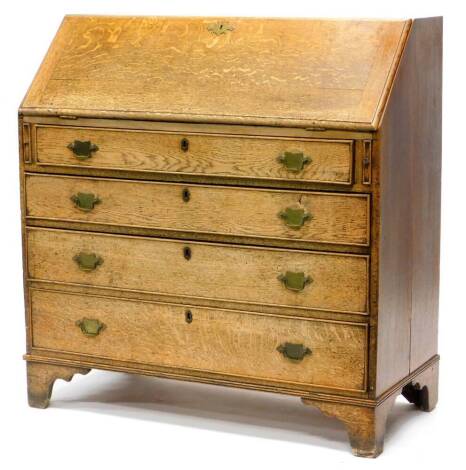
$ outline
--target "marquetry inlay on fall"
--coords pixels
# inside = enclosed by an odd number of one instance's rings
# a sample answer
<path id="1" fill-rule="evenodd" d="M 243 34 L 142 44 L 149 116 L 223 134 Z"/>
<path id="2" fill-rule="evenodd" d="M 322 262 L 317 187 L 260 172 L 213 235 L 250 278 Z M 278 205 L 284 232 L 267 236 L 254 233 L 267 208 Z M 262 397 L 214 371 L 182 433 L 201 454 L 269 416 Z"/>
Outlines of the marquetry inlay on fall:
<path id="1" fill-rule="evenodd" d="M 346 20 L 66 16 L 19 110 L 21 188 L 27 345 L 26 353 L 29 405 L 42 408 L 48 407 L 54 381 L 99 368 L 292 395 L 345 423 L 354 454 L 375 457 L 382 451 L 386 417 L 400 392 L 420 410 L 431 411 L 437 402 L 438 363 L 437 344 L 440 196 L 442 19 L 402 20 Z"/>

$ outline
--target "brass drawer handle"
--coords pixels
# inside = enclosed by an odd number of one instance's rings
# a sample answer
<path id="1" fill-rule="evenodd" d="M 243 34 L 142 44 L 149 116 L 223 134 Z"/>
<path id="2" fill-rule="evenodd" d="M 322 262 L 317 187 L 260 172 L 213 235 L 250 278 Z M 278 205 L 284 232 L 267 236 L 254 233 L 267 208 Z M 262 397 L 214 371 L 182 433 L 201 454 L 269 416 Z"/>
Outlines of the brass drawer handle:
<path id="1" fill-rule="evenodd" d="M 298 292 L 304 290 L 305 286 L 311 283 L 313 279 L 309 276 L 305 276 L 304 272 L 295 272 L 287 271 L 284 275 L 282 274 L 277 277 L 283 284 L 287 289 Z"/>
<path id="2" fill-rule="evenodd" d="M 303 170 L 304 166 L 312 162 L 312 159 L 308 156 L 307 156 L 302 152 L 295 152 L 285 151 L 276 159 L 283 164 L 288 171 L 295 172 L 299 172 Z"/>
<path id="3" fill-rule="evenodd" d="M 293 361 L 302 361 L 306 355 L 312 354 L 311 349 L 301 344 L 290 343 L 286 342 L 278 346 L 277 349 L 284 357 Z"/>
<path id="4" fill-rule="evenodd" d="M 81 330 L 84 335 L 90 337 L 95 337 L 99 335 L 99 333 L 105 329 L 106 325 L 99 321 L 98 319 L 83 318 L 80 320 L 76 321 L 76 326 L 80 327 Z"/>
<path id="5" fill-rule="evenodd" d="M 85 212 L 89 212 L 93 210 L 95 205 L 101 203 L 101 200 L 97 196 L 92 193 L 83 193 L 79 192 L 75 195 L 71 196 L 71 199 L 74 203 L 75 207 Z"/>
<path id="6" fill-rule="evenodd" d="M 99 150 L 98 146 L 90 141 L 84 141 L 74 140 L 73 142 L 67 145 L 67 148 L 70 149 L 78 160 L 84 160 L 88 159 L 92 157 L 92 152 Z"/>
<path id="7" fill-rule="evenodd" d="M 305 209 L 299 208 L 287 208 L 279 213 L 279 217 L 283 219 L 288 227 L 297 230 L 301 228 L 307 220 L 309 220 L 313 217 L 308 213 L 307 213 Z"/>
<path id="8" fill-rule="evenodd" d="M 90 253 L 80 252 L 79 254 L 74 256 L 73 259 L 77 264 L 80 269 L 86 272 L 90 272 L 95 270 L 99 266 L 103 264 L 103 259 L 99 256 L 94 253 Z"/>

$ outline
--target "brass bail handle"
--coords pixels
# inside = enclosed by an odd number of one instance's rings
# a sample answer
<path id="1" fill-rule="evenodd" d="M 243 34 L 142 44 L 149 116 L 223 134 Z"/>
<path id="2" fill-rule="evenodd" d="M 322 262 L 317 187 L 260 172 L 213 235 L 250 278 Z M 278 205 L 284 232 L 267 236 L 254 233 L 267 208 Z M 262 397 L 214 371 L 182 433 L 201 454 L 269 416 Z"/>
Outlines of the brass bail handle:
<path id="1" fill-rule="evenodd" d="M 279 352 L 286 358 L 293 361 L 302 361 L 306 355 L 311 355 L 312 353 L 311 349 L 307 347 L 302 344 L 291 343 L 289 342 L 285 342 L 277 347 L 277 351 Z"/>
<path id="2" fill-rule="evenodd" d="M 71 197 L 71 200 L 74 204 L 76 208 L 80 210 L 85 212 L 89 212 L 93 210 L 95 205 L 101 203 L 101 199 L 92 193 L 87 193 L 79 192 Z"/>
<path id="3" fill-rule="evenodd" d="M 289 171 L 294 172 L 299 172 L 303 170 L 305 165 L 311 164 L 312 160 L 309 156 L 305 155 L 304 152 L 299 151 L 297 152 L 286 151 L 281 154 L 277 157 L 278 162 L 282 163 L 285 168 Z"/>
<path id="4" fill-rule="evenodd" d="M 79 268 L 83 271 L 88 272 L 94 271 L 99 266 L 103 264 L 103 258 L 93 253 L 80 252 L 80 253 L 74 256 L 73 259 L 77 264 Z"/>
<path id="5" fill-rule="evenodd" d="M 277 279 L 282 282 L 285 287 L 286 288 L 292 291 L 298 292 L 303 291 L 305 287 L 313 281 L 311 277 L 304 274 L 304 272 L 296 272 L 288 271 L 284 274 L 280 274 Z"/>
<path id="6" fill-rule="evenodd" d="M 106 325 L 97 319 L 85 318 L 77 320 L 75 324 L 79 327 L 84 335 L 90 337 L 95 337 L 99 335 L 101 331 L 103 331 L 106 327 Z"/>
<path id="7" fill-rule="evenodd" d="M 290 228 L 295 230 L 299 230 L 303 226 L 305 222 L 312 219 L 312 216 L 305 209 L 301 208 L 293 208 L 289 207 L 279 213 L 279 217 L 284 220 L 285 224 Z"/>
<path id="8" fill-rule="evenodd" d="M 74 140 L 73 142 L 68 144 L 66 148 L 70 149 L 78 160 L 84 160 L 88 159 L 92 157 L 92 152 L 95 152 L 99 150 L 98 146 L 90 141 L 86 141 Z"/>

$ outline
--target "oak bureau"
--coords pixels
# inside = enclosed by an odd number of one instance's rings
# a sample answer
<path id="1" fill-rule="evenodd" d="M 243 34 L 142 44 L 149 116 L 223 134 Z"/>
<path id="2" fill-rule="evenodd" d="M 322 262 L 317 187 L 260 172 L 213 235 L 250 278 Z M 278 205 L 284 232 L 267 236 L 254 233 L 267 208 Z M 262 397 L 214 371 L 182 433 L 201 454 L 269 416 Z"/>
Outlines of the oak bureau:
<path id="1" fill-rule="evenodd" d="M 66 16 L 20 108 L 19 113 L 21 184 L 29 405 L 46 408 L 54 381 L 98 368 L 294 395 L 345 423 L 355 455 L 376 457 L 382 450 L 386 417 L 399 393 L 423 411 L 431 411 L 436 406 L 438 381 L 437 328 L 438 307 L 440 204 L 442 18 L 408 21 L 120 17 Z"/>

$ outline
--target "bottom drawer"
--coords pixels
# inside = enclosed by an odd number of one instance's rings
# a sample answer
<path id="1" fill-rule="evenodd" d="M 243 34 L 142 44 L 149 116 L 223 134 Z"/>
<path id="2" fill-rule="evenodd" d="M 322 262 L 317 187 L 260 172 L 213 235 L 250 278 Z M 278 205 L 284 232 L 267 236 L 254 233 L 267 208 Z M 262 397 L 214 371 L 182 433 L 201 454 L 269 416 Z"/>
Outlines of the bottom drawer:
<path id="1" fill-rule="evenodd" d="M 367 338 L 366 324 L 289 317 L 169 304 L 38 290 L 31 290 L 32 330 L 34 348 L 93 356 L 100 358 L 201 371 L 274 382 L 283 382 L 330 388 L 362 391 L 365 387 Z"/>

